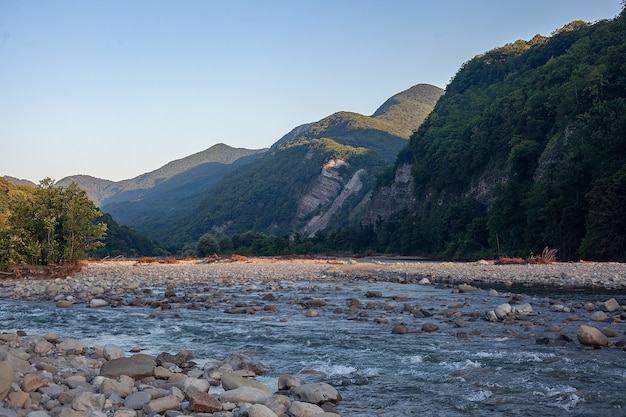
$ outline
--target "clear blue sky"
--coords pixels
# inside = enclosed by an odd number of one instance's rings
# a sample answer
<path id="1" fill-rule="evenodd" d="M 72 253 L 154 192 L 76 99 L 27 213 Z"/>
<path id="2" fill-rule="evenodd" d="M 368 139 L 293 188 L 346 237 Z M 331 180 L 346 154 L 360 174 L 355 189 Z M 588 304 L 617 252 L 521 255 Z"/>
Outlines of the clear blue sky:
<path id="1" fill-rule="evenodd" d="M 594 21 L 615 17 L 621 11 L 620 0 L 439 0 L 314 0 L 219 1 L 93 0 L 0 0 L 0 174 L 38 181 L 48 176 L 56 180 L 79 173 L 114 180 L 131 178 L 221 142 L 232 146 L 257 149 L 270 146 L 298 124 L 316 121 L 341 109 L 371 115 L 387 98 L 418 83 L 429 83 L 444 88 L 462 64 L 476 55 L 518 39 L 530 39 L 536 34 L 546 35 L 575 19 Z"/>

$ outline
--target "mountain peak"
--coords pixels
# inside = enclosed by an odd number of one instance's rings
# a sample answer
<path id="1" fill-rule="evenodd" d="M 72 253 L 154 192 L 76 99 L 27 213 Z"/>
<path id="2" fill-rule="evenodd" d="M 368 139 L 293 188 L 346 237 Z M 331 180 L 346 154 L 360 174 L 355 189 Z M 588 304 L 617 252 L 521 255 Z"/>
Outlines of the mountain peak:
<path id="1" fill-rule="evenodd" d="M 421 124 L 443 94 L 444 90 L 438 87 L 428 84 L 418 84 L 393 96 L 382 104 L 371 117 L 391 123 L 402 129 L 402 136 L 408 138 Z"/>

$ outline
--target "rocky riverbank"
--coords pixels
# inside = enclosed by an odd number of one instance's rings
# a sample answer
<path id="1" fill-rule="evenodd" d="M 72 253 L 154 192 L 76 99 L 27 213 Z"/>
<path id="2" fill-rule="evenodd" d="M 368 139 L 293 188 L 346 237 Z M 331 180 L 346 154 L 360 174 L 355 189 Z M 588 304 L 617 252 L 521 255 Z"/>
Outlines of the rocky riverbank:
<path id="1" fill-rule="evenodd" d="M 486 331 L 501 332 L 497 329 L 481 327 L 480 323 L 500 323 L 511 336 L 515 327 L 542 329 L 533 333 L 525 332 L 521 337 L 535 337 L 534 343 L 587 349 L 609 347 L 623 356 L 626 311 L 615 298 L 605 297 L 594 302 L 581 302 L 529 297 L 487 289 L 491 285 L 502 287 L 535 287 L 600 289 L 618 292 L 626 288 L 626 265 L 617 263 L 558 263 L 547 265 L 494 265 L 488 262 L 462 263 L 409 262 L 394 260 L 301 260 L 246 259 L 235 262 L 184 261 L 174 264 L 121 261 L 92 263 L 72 277 L 50 280 L 0 280 L 0 298 L 55 302 L 58 308 L 71 308 L 77 305 L 99 308 L 130 306 L 150 307 L 154 315 L 175 314 L 182 309 L 196 310 L 219 309 L 228 314 L 270 313 L 277 309 L 292 309 L 294 314 L 379 323 L 382 330 L 396 335 L 438 332 L 458 338 L 472 337 Z M 281 375 L 276 386 L 262 385 L 255 377 L 264 373 L 265 367 L 247 354 L 233 353 L 222 360 L 196 364 L 190 351 L 166 352 L 153 356 L 142 354 L 142 346 L 128 353 L 115 346 L 87 346 L 83 342 L 51 334 L 35 336 L 18 331 L 0 334 L 0 399 L 4 399 L 0 415 L 38 417 L 139 417 L 157 415 L 172 417 L 187 414 L 222 417 L 257 416 L 337 416 L 334 404 L 342 398 L 332 386 L 322 383 L 306 383 L 301 376 Z M 325 283 L 339 290 L 341 285 L 351 282 L 377 283 L 384 282 L 440 286 L 459 295 L 459 302 L 444 307 L 408 304 L 402 296 L 390 296 L 370 289 L 359 297 L 345 299 L 343 306 L 331 304 L 315 283 Z M 310 285 L 294 289 L 297 283 Z"/>

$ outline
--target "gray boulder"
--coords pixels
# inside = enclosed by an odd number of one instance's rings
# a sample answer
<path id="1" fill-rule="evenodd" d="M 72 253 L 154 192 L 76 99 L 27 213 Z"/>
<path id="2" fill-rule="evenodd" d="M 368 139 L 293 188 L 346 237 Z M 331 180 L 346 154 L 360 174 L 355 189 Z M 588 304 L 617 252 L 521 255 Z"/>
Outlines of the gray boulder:
<path id="1" fill-rule="evenodd" d="M 6 397 L 10 390 L 14 377 L 14 368 L 12 363 L 8 359 L 8 355 L 6 352 L 0 351 L 0 403 Z"/>
<path id="2" fill-rule="evenodd" d="M 100 375 L 115 379 L 123 374 L 135 379 L 139 379 L 153 375 L 156 364 L 155 359 L 148 355 L 144 354 L 138 354 L 127 358 L 126 357 L 114 359 L 103 364 L 100 370 Z"/>
<path id="3" fill-rule="evenodd" d="M 313 383 L 311 384 L 305 384 L 295 388 L 292 390 L 293 398 L 297 401 L 306 402 L 316 404 L 321 404 L 327 402 L 336 402 L 342 399 L 342 397 L 336 389 L 327 383 Z"/>
<path id="4" fill-rule="evenodd" d="M 241 387 L 250 387 L 258 389 L 266 392 L 269 394 L 273 393 L 271 389 L 265 385 L 251 378 L 245 378 L 235 374 L 231 373 L 227 373 L 222 375 L 221 383 L 223 388 L 227 391 Z"/>
<path id="5" fill-rule="evenodd" d="M 605 335 L 599 330 L 593 327 L 581 325 L 577 333 L 577 337 L 580 343 L 586 346 L 590 346 L 595 348 L 609 346 L 609 341 L 606 335 Z"/>
<path id="6" fill-rule="evenodd" d="M 267 400 L 271 396 L 265 391 L 263 391 L 256 388 L 248 387 L 240 387 L 235 389 L 226 391 L 220 394 L 219 399 L 221 403 L 230 402 L 238 404 L 245 403 L 250 403 L 252 404 L 261 403 Z"/>

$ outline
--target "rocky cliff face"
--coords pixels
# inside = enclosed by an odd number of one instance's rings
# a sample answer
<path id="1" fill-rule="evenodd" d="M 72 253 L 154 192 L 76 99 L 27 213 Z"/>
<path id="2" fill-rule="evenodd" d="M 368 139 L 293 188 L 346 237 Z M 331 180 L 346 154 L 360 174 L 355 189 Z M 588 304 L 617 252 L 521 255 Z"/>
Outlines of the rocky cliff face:
<path id="1" fill-rule="evenodd" d="M 362 186 L 361 176 L 366 173 L 366 169 L 358 169 L 353 175 L 347 175 L 347 170 L 351 167 L 348 163 L 340 159 L 332 159 L 322 169 L 319 177 L 312 188 L 299 202 L 297 213 L 297 220 L 308 220 L 301 230 L 306 236 L 312 236 L 317 232 L 327 228 L 333 216 L 341 209 L 348 198 L 361 190 Z"/>
<path id="2" fill-rule="evenodd" d="M 407 212 L 412 213 L 415 209 L 417 200 L 414 194 L 414 180 L 411 172 L 412 166 L 407 163 L 399 166 L 396 170 L 394 180 L 391 185 L 380 187 L 372 197 L 369 208 L 367 211 L 364 222 L 366 224 L 376 224 L 377 221 L 390 219 L 396 214 Z"/>

